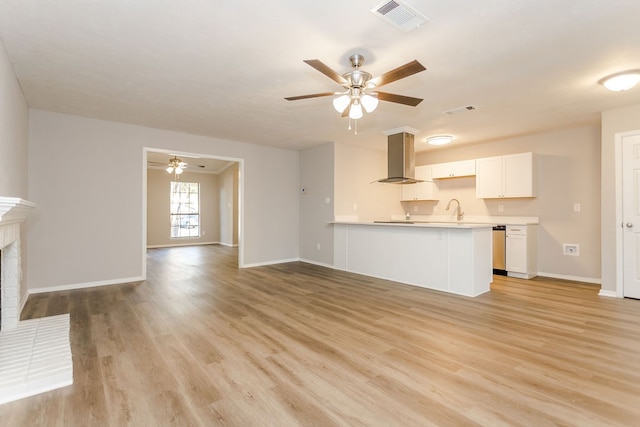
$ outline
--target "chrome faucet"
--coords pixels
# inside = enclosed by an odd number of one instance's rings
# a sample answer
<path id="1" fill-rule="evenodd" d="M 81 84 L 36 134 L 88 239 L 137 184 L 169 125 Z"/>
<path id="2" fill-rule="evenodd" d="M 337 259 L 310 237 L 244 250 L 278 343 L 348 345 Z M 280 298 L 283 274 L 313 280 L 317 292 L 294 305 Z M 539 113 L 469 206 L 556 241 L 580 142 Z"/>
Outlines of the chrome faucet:
<path id="1" fill-rule="evenodd" d="M 447 203 L 446 210 L 449 210 L 450 208 L 451 203 L 454 201 L 457 203 L 457 207 L 456 211 L 457 217 L 457 221 L 458 221 L 462 220 L 464 216 L 464 212 L 461 211 L 460 201 L 454 198 Z"/>

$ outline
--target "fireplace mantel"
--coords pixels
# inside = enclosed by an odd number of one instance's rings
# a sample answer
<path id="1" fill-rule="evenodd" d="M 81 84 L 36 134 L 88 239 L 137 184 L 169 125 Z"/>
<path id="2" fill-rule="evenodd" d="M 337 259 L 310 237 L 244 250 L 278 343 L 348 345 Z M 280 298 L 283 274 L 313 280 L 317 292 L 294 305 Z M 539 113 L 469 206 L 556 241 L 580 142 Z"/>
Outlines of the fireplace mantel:
<path id="1" fill-rule="evenodd" d="M 14 197 L 0 197 L 0 224 L 24 221 L 28 215 L 36 210 L 36 205 L 33 203 L 23 199 Z"/>

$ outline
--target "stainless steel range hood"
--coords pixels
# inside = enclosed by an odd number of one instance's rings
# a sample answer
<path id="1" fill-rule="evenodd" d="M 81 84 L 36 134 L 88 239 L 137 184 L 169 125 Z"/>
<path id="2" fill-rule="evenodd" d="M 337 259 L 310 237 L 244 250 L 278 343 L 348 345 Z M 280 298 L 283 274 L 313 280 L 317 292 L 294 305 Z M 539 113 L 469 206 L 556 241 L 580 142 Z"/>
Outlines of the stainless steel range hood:
<path id="1" fill-rule="evenodd" d="M 388 136 L 388 177 L 375 182 L 383 183 L 404 184 L 414 184 L 424 181 L 415 179 L 414 135 L 406 132 L 402 132 Z"/>

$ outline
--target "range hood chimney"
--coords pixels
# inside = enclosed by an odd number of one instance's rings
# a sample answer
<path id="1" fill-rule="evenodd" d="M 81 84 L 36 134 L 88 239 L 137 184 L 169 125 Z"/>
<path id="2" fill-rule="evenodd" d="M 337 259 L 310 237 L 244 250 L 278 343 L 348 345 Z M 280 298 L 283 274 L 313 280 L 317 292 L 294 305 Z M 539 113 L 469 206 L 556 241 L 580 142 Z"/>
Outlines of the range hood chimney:
<path id="1" fill-rule="evenodd" d="M 424 181 L 415 179 L 414 135 L 407 132 L 402 132 L 396 134 L 388 135 L 388 177 L 377 181 L 381 183 L 406 184 L 414 184 Z"/>

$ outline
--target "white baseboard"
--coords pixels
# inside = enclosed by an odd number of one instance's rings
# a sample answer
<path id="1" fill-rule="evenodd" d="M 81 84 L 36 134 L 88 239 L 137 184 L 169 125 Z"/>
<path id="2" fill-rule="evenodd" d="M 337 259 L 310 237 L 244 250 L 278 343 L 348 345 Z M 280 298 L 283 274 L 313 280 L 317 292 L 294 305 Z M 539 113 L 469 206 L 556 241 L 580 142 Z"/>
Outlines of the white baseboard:
<path id="1" fill-rule="evenodd" d="M 508 277 L 513 277 L 523 279 L 530 279 L 536 276 L 535 274 L 522 273 L 510 272 L 510 271 L 506 273 Z"/>
<path id="2" fill-rule="evenodd" d="M 20 299 L 22 299 L 18 313 L 18 321 L 21 317 L 21 315 L 23 310 L 26 305 L 30 293 L 28 289 L 27 290 L 27 291 L 23 298 Z"/>
<path id="3" fill-rule="evenodd" d="M 554 274 L 552 273 L 538 272 L 538 276 L 548 277 L 551 278 L 567 280 L 576 281 L 595 284 L 601 284 L 601 278 L 591 278 L 578 276 L 564 275 Z"/>
<path id="4" fill-rule="evenodd" d="M 618 296 L 616 292 L 614 291 L 609 290 L 605 290 L 601 289 L 598 294 L 598 296 L 608 297 L 617 298 Z"/>
<path id="5" fill-rule="evenodd" d="M 229 247 L 238 247 L 238 244 L 232 244 L 221 242 L 217 243 L 222 246 Z"/>
<path id="6" fill-rule="evenodd" d="M 192 242 L 190 243 L 178 243 L 174 244 L 156 245 L 147 245 L 147 249 L 161 248 L 176 247 L 188 246 L 207 245 L 214 245 L 221 244 L 218 242 Z"/>
<path id="7" fill-rule="evenodd" d="M 333 265 L 320 262 L 319 262 L 312 260 L 302 258 L 298 261 L 311 264 L 328 268 L 335 269 L 335 268 Z"/>
<path id="8" fill-rule="evenodd" d="M 81 289 L 88 288 L 111 285 L 142 281 L 146 279 L 141 276 L 136 277 L 124 278 L 116 279 L 99 281 L 73 284 L 62 285 L 47 287 L 36 288 L 28 290 L 28 294 L 35 294 L 60 291 Z"/>
<path id="9" fill-rule="evenodd" d="M 249 268 L 263 266 L 273 265 L 292 262 L 296 262 L 300 260 L 297 258 L 292 258 L 290 259 L 286 259 L 269 261 L 257 263 L 245 264 L 239 268 Z"/>

